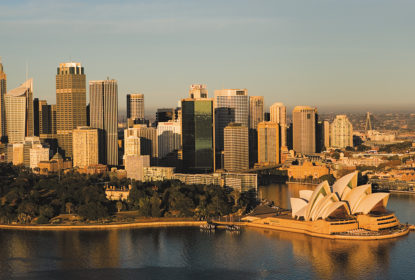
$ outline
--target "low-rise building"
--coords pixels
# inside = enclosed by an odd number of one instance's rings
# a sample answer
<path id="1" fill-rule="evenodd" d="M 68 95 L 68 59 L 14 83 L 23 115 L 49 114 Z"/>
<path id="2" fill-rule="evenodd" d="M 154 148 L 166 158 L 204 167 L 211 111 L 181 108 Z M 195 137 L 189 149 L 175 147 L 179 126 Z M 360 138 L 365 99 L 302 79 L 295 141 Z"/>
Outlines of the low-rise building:
<path id="1" fill-rule="evenodd" d="M 308 161 L 304 161 L 302 165 L 291 165 L 291 166 L 287 168 L 289 178 L 298 179 L 306 179 L 310 177 L 317 179 L 324 175 L 326 175 L 330 174 L 330 172 L 329 168 L 325 165 L 319 163 L 315 163 Z"/>
<path id="2" fill-rule="evenodd" d="M 144 181 L 157 181 L 170 180 L 173 178 L 175 169 L 174 167 L 161 167 L 151 166 L 149 167 L 144 167 Z"/>

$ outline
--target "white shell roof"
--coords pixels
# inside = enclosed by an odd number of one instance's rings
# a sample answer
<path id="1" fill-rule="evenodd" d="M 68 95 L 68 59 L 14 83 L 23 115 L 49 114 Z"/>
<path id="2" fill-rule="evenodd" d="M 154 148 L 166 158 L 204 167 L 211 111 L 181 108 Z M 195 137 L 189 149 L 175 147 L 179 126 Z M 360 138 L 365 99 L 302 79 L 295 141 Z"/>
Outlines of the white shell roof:
<path id="1" fill-rule="evenodd" d="M 334 192 L 338 194 L 341 199 L 343 199 L 344 195 L 350 190 L 346 190 L 347 188 L 350 189 L 357 187 L 357 180 L 358 172 L 356 171 L 354 172 L 346 175 L 342 177 L 334 183 L 332 187 L 333 191 Z"/>

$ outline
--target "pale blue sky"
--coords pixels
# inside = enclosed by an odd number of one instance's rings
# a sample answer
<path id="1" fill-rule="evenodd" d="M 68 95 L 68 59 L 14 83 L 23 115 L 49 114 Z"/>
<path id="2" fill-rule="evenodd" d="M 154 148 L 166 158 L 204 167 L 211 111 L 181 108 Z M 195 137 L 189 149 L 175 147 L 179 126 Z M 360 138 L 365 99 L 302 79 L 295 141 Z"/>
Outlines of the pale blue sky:
<path id="1" fill-rule="evenodd" d="M 146 108 L 175 107 L 179 98 L 187 97 L 189 85 L 193 83 L 207 83 L 210 97 L 217 88 L 247 88 L 250 95 L 263 95 L 267 106 L 277 101 L 286 103 L 291 108 L 296 105 L 314 105 L 323 111 L 373 111 L 389 107 L 393 110 L 413 110 L 415 103 L 415 1 L 393 0 L 297 0 L 177 1 L 64 1 L 50 0 L 6 1 L 0 0 L 0 52 L 8 79 L 8 89 L 12 88 L 24 81 L 27 61 L 29 65 L 29 76 L 34 78 L 35 96 L 55 103 L 55 76 L 58 63 L 71 60 L 83 63 L 88 80 L 104 79 L 108 76 L 119 81 L 120 110 L 125 109 L 125 95 L 130 92 L 140 92 L 145 94 Z"/>

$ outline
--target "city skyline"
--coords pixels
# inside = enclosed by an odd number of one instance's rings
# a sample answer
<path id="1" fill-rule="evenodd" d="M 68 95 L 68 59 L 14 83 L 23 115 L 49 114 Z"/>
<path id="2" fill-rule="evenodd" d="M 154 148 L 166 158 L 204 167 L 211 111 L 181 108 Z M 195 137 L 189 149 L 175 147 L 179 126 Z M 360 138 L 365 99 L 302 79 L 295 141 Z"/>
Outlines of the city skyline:
<path id="1" fill-rule="evenodd" d="M 34 78 L 34 94 L 41 99 L 47 99 L 50 104 L 55 104 L 53 75 L 57 64 L 66 61 L 80 61 L 86 70 L 87 81 L 109 76 L 119 81 L 119 94 L 120 112 L 125 112 L 125 94 L 137 92 L 145 94 L 149 113 L 155 111 L 157 106 L 167 107 L 177 103 L 177 97 L 184 98 L 189 84 L 206 83 L 211 92 L 225 88 L 247 88 L 252 96 L 264 96 L 267 109 L 273 102 L 284 102 L 290 112 L 295 105 L 308 105 L 318 107 L 321 112 L 392 111 L 409 111 L 413 85 L 411 68 L 415 61 L 411 53 L 415 43 L 410 26 L 415 22 L 410 13 L 412 4 L 400 5 L 396 2 L 378 1 L 377 5 L 355 1 L 333 1 L 329 3 L 322 1 L 291 3 L 279 1 L 270 2 L 262 1 L 260 6 L 246 1 L 221 3 L 217 2 L 207 4 L 183 1 L 168 3 L 164 1 L 111 3 L 90 1 L 70 5 L 57 1 L 51 3 L 44 1 L 23 1 L 15 3 L 0 4 L 0 30 L 4 39 L 9 44 L 2 45 L 1 54 L 10 89 L 17 86 L 25 79 L 27 62 L 30 76 Z M 103 33 L 115 36 L 111 43 L 102 44 Z M 26 50 L 19 47 L 25 45 L 21 40 L 31 40 L 31 48 Z M 202 67 L 188 67 L 197 61 Z M 65 27 L 65 33 L 57 32 Z M 25 20 L 21 20 L 23 11 Z"/>

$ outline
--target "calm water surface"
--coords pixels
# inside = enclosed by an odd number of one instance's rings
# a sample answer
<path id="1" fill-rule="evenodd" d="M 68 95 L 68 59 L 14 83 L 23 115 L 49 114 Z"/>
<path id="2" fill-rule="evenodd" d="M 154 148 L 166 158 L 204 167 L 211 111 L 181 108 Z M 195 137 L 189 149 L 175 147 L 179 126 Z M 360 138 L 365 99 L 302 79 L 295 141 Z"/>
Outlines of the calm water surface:
<path id="1" fill-rule="evenodd" d="M 415 233 L 398 239 L 383 241 L 349 241 L 329 240 L 297 234 L 259 229 L 245 229 L 239 234 L 218 230 L 214 233 L 201 232 L 198 228 L 164 228 L 160 229 L 132 229 L 96 231 L 42 232 L 0 231 L 0 279 L 200 279 L 387 279 L 415 279 Z M 299 189 L 312 189 L 308 186 L 294 185 L 273 185 L 260 188 L 260 195 L 284 207 L 289 208 L 289 196 L 298 194 Z M 390 195 L 389 208 L 395 211 L 401 221 L 415 224 L 415 196 L 405 195 Z"/>

